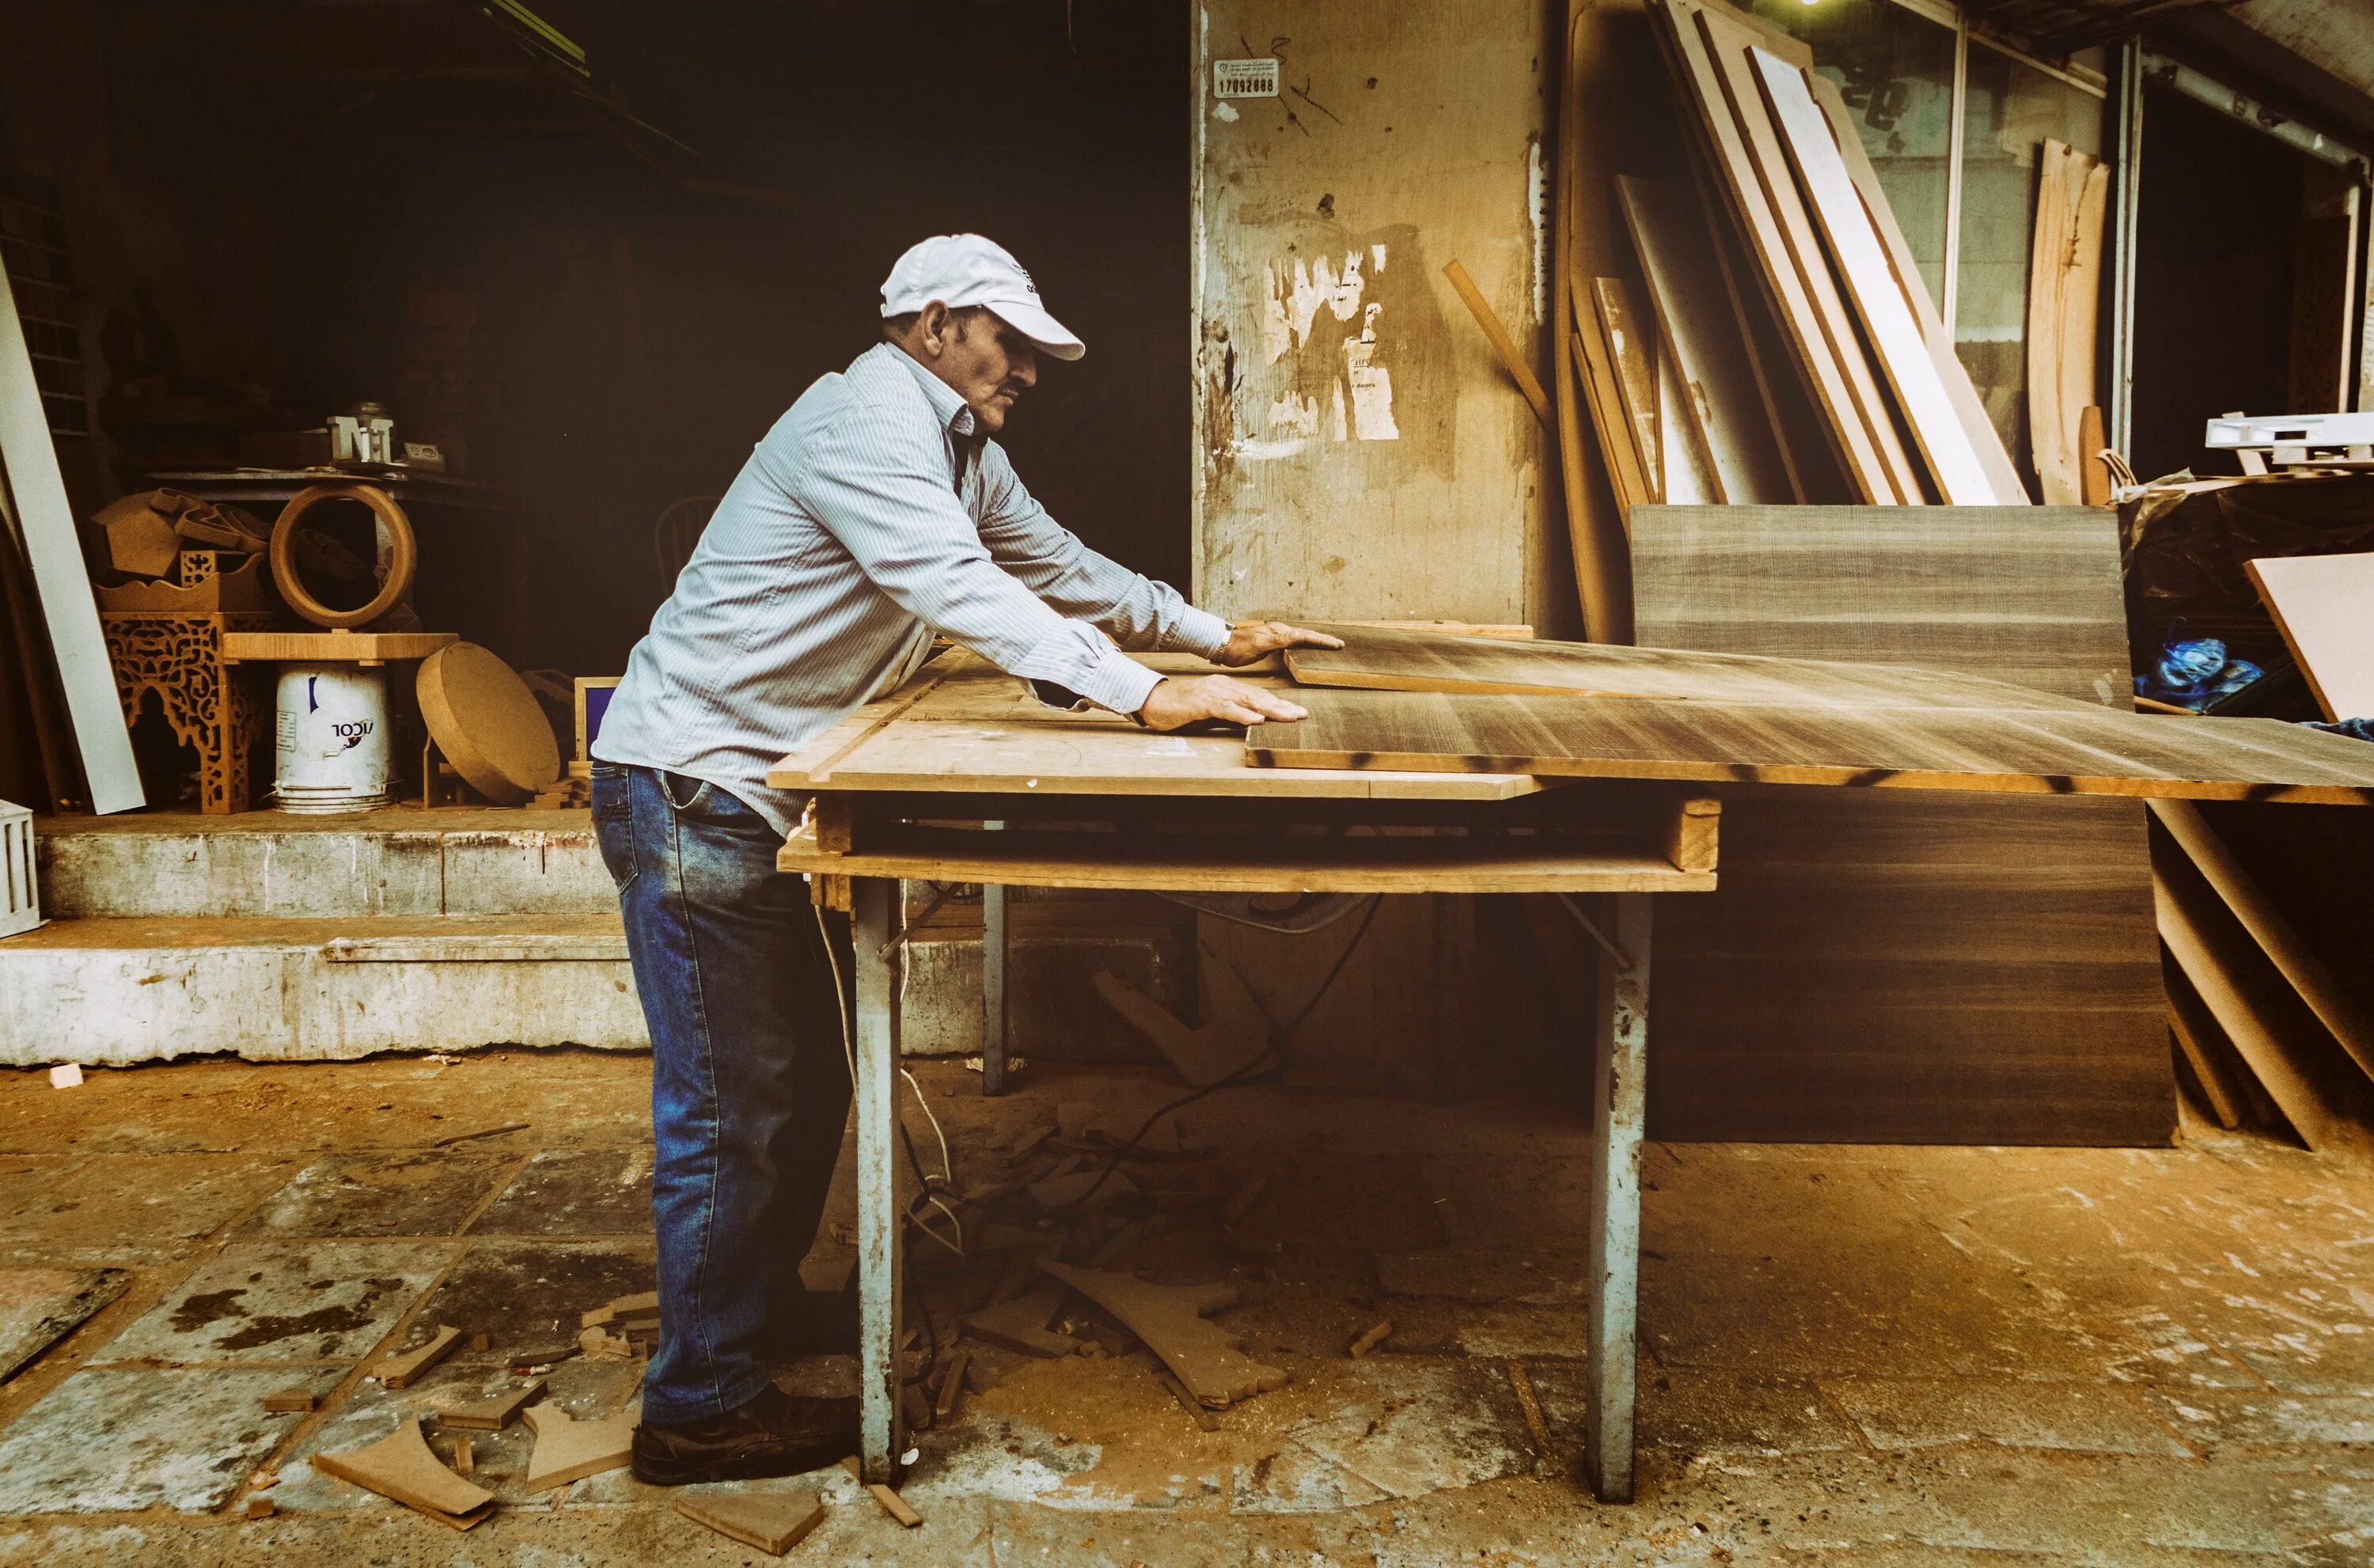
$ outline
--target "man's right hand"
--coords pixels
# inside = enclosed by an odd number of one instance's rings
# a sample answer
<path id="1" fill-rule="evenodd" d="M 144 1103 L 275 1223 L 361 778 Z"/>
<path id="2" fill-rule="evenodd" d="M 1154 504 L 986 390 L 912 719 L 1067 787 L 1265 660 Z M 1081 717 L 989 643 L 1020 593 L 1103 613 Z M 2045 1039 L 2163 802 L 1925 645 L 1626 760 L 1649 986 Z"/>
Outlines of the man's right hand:
<path id="1" fill-rule="evenodd" d="M 1265 690 L 1228 675 L 1213 675 L 1193 678 L 1165 677 L 1153 687 L 1137 715 L 1148 728 L 1158 731 L 1174 730 L 1197 721 L 1216 719 L 1251 727 L 1269 720 L 1294 721 L 1308 717 L 1305 709 Z"/>

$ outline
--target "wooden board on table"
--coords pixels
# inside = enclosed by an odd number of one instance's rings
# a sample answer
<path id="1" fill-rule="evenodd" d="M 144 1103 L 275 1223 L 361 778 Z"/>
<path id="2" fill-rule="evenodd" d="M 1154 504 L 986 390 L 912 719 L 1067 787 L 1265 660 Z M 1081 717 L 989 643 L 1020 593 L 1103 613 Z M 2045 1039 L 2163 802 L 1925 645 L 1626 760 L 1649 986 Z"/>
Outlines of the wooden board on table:
<path id="1" fill-rule="evenodd" d="M 2256 559 L 2246 563 L 2246 569 L 2329 722 L 2356 717 L 2374 718 L 2374 554 Z"/>
<path id="2" fill-rule="evenodd" d="M 1792 485 L 1726 298 L 1727 294 L 1695 196 L 1679 187 L 1617 176 L 1618 199 L 1647 282 L 1662 347 L 1668 353 L 1680 382 L 1675 398 L 1711 464 L 1721 488 L 1707 497 L 1710 501 L 1780 503 L 1792 498 Z"/>
<path id="3" fill-rule="evenodd" d="M 1248 737 L 1247 755 L 1259 766 L 1460 770 L 1822 787 L 2350 804 L 2374 804 L 2374 751 L 2362 743 L 2269 720 L 2167 720 L 2068 706 L 2006 709 L 1969 707 L 1828 708 L 1686 699 L 1313 689 L 1300 696 L 1311 716 L 1299 724 Z"/>
<path id="4" fill-rule="evenodd" d="M 996 792 L 1080 795 L 1258 796 L 1263 798 L 1498 800 L 1538 792 L 1540 782 L 1522 774 L 1449 779 L 1440 775 L 1262 774 L 1245 767 L 1241 738 L 1232 733 L 1163 734 L 1143 730 L 1118 714 L 1061 712 L 1036 700 L 1022 683 L 961 649 L 943 655 L 899 694 L 859 710 L 769 771 L 772 787 L 798 790 Z M 1157 669 L 1188 674 L 1212 668 L 1185 655 L 1145 657 Z M 1284 686 L 1283 677 L 1245 672 L 1240 676 L 1258 685 Z"/>
<path id="5" fill-rule="evenodd" d="M 1716 900 L 1675 901 L 1658 912 L 1658 1047 L 1651 1069 L 1651 1129 L 1675 1139 L 2164 1144 L 2175 1127 L 2142 808 L 2133 802 L 1769 790 L 1724 788 L 1724 894 Z M 1660 643 L 1754 655 L 1895 661 L 2002 680 L 2054 698 L 2119 707 L 2129 685 L 2115 521 L 2085 508 L 1642 508 L 1634 515 L 1643 631 Z"/>
<path id="6" fill-rule="evenodd" d="M 1746 49 L 1759 43 L 1801 64 L 1811 62 L 1804 49 L 1727 10 L 1715 16 L 1695 0 L 1652 0 L 1663 21 L 1675 77 L 1704 131 L 1710 166 L 1798 360 L 1845 473 L 1863 500 L 1882 504 L 1917 503 L 1922 497 L 1908 458 L 1901 449 L 1818 245 L 1747 64 Z"/>
<path id="7" fill-rule="evenodd" d="M 1939 494 L 1948 505 L 2027 504 L 2024 487 L 2000 490 L 1947 391 L 1945 375 L 1933 353 L 1867 208 L 1847 169 L 1837 132 L 1811 92 L 1807 69 L 1759 47 L 1747 51 L 1775 127 L 1845 287 Z"/>
<path id="8" fill-rule="evenodd" d="M 1614 696 L 1827 708 L 1961 708 L 1999 709 L 2083 707 L 2079 700 L 1972 676 L 1942 673 L 1908 665 L 1536 640 L 1514 642 L 1320 622 L 1312 627 L 1342 638 L 1343 649 L 1289 649 L 1283 661 L 1300 686 L 1425 693 Z M 1644 515 L 1669 516 L 1667 509 L 1643 509 Z M 1885 515 L 1899 515 L 1903 509 L 1871 509 Z"/>

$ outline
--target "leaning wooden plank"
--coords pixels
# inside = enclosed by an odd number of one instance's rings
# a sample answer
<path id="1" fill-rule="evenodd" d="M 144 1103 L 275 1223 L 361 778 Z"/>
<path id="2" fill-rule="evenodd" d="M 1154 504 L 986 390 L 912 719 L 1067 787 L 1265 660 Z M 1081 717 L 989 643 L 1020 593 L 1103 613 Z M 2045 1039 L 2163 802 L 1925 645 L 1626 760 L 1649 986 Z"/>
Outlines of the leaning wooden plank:
<path id="1" fill-rule="evenodd" d="M 2181 801 L 2156 801 L 2150 803 L 2154 814 L 2272 963 L 2362 1071 L 2374 1079 L 2374 1021 L 2315 954 L 2195 806 Z"/>
<path id="2" fill-rule="evenodd" d="M 1854 116 L 1834 82 L 1816 73 L 1808 73 L 1807 82 L 1816 100 L 1829 120 L 1846 168 L 1886 252 L 1890 268 L 1914 315 L 1957 415 L 2003 504 L 2012 504 L 2030 498 L 2017 468 L 1959 358 L 1951 333 L 1943 324 L 1918 263 L 1895 218 L 1890 204 L 1855 126 Z"/>
<path id="3" fill-rule="evenodd" d="M 1553 391 L 1568 530 L 1585 635 L 1604 641 L 1630 640 L 1629 576 L 1618 573 L 1625 546 L 1623 514 L 1644 489 L 1636 465 L 1624 462 L 1628 442 L 1613 439 L 1595 414 L 1614 404 L 1615 389 L 1581 348 L 1575 293 L 1565 280 L 1583 273 L 1592 228 L 1586 218 L 1582 167 L 1605 154 L 1603 138 L 1587 134 L 1587 105 L 1596 104 L 1608 66 L 1604 6 L 1573 5 L 1560 52 L 1561 70 L 1553 211 L 1553 357 L 1557 370 Z"/>
<path id="4" fill-rule="evenodd" d="M 1313 688 L 1299 695 L 1310 716 L 1293 725 L 1263 725 L 1248 739 L 1247 756 L 1257 766 L 1439 769 L 1511 768 L 1539 775 L 2012 793 L 2230 800 L 2361 805 L 2374 802 L 2374 747 L 2271 720 L 2165 720 L 2076 707 L 1996 710 L 1975 708 L 1826 708 L 1663 699 L 1384 692 Z"/>
<path id="5" fill-rule="evenodd" d="M 359 1448 L 315 1455 L 311 1461 L 314 1469 L 390 1498 L 455 1528 L 465 1530 L 483 1521 L 495 1506 L 493 1494 L 460 1478 L 439 1460 L 423 1437 L 417 1415 L 406 1415 L 389 1437 Z"/>
<path id="6" fill-rule="evenodd" d="M 1942 497 L 1949 504 L 2026 504 L 2027 496 L 1999 494 L 1948 397 L 1945 384 L 1865 207 L 1848 173 L 1835 132 L 1809 92 L 1807 72 L 1758 47 L 1747 51 L 1776 128 L 1851 298 Z"/>
<path id="7" fill-rule="evenodd" d="M 1708 501 L 1785 503 L 1794 498 L 1788 474 L 1728 306 L 1715 257 L 1693 197 L 1675 187 L 1618 176 L 1618 198 L 1646 276 L 1662 349 L 1669 354 L 1681 384 L 1677 400 L 1717 475 L 1721 488 Z"/>
<path id="8" fill-rule="evenodd" d="M 72 725 L 93 813 L 106 814 L 141 808 L 146 802 L 77 533 L 29 352 L 6 269 L 0 267 L 0 482 L 9 488 Z"/>
<path id="9" fill-rule="evenodd" d="M 1469 309 L 1488 343 L 1545 429 L 1554 427 L 1555 416 L 1547 395 L 1500 320 L 1463 266 L 1455 258 L 1445 264 L 1444 274 Z"/>
<path id="10" fill-rule="evenodd" d="M 2374 718 L 2374 554 L 2253 559 L 2245 568 L 2329 721 L 2358 717 Z"/>
<path id="11" fill-rule="evenodd" d="M 1640 310 L 1625 278 L 1603 276 L 1591 280 L 1596 322 L 1617 375 L 1619 399 L 1652 500 L 1665 500 L 1665 478 L 1662 467 L 1663 442 L 1660 428 L 1656 376 L 1657 354 L 1649 315 Z"/>
<path id="12" fill-rule="evenodd" d="M 1716 56 L 1721 52 L 1699 28 L 1700 10 L 1688 0 L 1651 0 L 1664 25 L 1676 76 L 1705 130 L 1717 184 L 1743 234 L 1776 316 L 1795 352 L 1842 469 L 1863 501 L 1898 505 L 1908 497 L 1886 459 L 1836 345 L 1839 337 L 1852 338 L 1825 269 L 1811 278 L 1796 263 L 1783 219 L 1776 208 L 1776 191 L 1794 205 L 1794 187 L 1768 186 Z M 1828 290 L 1828 313 L 1816 307 L 1814 289 Z"/>
<path id="13" fill-rule="evenodd" d="M 1658 463 L 1660 485 L 1665 504 L 1695 505 L 1722 503 L 1726 493 L 1704 440 L 1695 409 L 1696 390 L 1683 377 L 1670 344 L 1660 340 L 1655 369 L 1656 421 L 1661 444 Z"/>
<path id="14" fill-rule="evenodd" d="M 2105 163 L 2048 137 L 2041 145 L 2037 216 L 2031 244 L 2027 355 L 2027 385 L 2031 451 L 2046 504 L 2079 504 L 2085 492 L 2078 429 L 2082 411 L 2094 401 L 2095 354 L 2109 170 Z"/>
<path id="15" fill-rule="evenodd" d="M 1234 1305 L 1240 1298 L 1237 1289 L 1222 1282 L 1201 1286 L 1162 1286 L 1124 1275 L 1042 1262 L 1041 1269 L 1113 1314 L 1172 1371 L 1205 1407 L 1217 1409 L 1285 1386 L 1289 1379 L 1284 1371 L 1255 1362 L 1237 1349 L 1242 1339 L 1206 1320 L 1203 1315 Z"/>
<path id="16" fill-rule="evenodd" d="M 2234 1048 L 2307 1146 L 2313 1151 L 2330 1143 L 2334 1118 L 2323 1094 L 2293 1059 L 2290 1047 L 2272 1028 L 2251 995 L 2249 982 L 2214 942 L 2194 897 L 2176 879 L 2155 874 L 2155 889 L 2159 931 L 2168 950 Z"/>

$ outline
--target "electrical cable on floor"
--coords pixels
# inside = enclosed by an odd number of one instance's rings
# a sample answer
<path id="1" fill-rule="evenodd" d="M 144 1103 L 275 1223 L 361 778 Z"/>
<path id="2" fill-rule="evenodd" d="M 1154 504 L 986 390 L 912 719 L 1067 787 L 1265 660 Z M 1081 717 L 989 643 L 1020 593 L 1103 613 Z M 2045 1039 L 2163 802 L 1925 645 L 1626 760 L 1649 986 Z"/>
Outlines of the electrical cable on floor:
<path id="1" fill-rule="evenodd" d="M 1274 1031 L 1264 1050 L 1222 1079 L 1177 1098 L 1155 1111 L 1122 1148 L 1109 1156 L 1099 1178 L 1076 1199 L 1046 1211 L 1051 1217 L 1077 1211 L 1104 1187 L 1158 1123 L 1189 1105 L 1225 1089 L 1240 1086 L 1273 1074 L 1253 1072 L 1275 1056 L 1277 1061 L 1275 1072 L 1280 1075 L 1289 1064 L 1288 1048 L 1290 1038 L 1330 991 L 1366 935 L 1381 903 L 1382 895 L 1373 895 L 1350 938 L 1319 984 L 1289 1022 Z"/>

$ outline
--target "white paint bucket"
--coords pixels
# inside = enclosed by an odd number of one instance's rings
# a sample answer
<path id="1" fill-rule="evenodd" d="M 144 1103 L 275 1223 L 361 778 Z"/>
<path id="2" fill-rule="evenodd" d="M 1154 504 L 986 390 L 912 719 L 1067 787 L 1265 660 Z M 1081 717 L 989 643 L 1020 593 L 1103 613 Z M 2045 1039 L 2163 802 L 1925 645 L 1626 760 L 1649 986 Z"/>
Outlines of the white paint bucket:
<path id="1" fill-rule="evenodd" d="M 276 726 L 276 798 L 278 810 L 298 813 L 353 812 L 389 803 L 388 706 L 383 669 L 341 664 L 285 664 L 278 678 Z"/>

